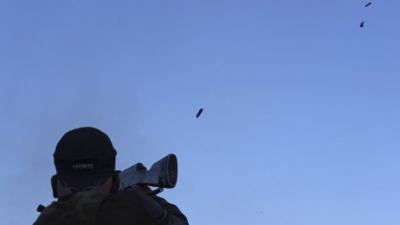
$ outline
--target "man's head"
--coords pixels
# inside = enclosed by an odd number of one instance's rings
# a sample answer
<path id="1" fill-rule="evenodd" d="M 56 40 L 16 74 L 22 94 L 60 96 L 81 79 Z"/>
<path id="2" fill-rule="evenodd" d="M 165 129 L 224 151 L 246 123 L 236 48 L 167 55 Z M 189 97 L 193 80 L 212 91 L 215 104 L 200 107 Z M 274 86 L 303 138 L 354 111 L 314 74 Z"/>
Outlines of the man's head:
<path id="1" fill-rule="evenodd" d="M 109 137 L 103 132 L 95 128 L 89 127 L 84 127 L 80 128 L 74 129 L 64 134 L 57 144 L 53 157 L 57 173 L 57 180 L 59 188 L 69 189 L 72 193 L 101 186 L 111 177 L 112 177 L 115 171 L 115 160 L 116 152 Z M 53 191 L 56 191 L 54 185 L 53 183 Z"/>

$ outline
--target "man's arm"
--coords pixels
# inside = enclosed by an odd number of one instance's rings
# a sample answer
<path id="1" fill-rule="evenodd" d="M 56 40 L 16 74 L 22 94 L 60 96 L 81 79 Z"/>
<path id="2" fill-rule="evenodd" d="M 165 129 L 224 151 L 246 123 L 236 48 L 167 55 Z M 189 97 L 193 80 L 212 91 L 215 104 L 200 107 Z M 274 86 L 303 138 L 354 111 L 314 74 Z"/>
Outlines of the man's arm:
<path id="1" fill-rule="evenodd" d="M 141 185 L 136 185 L 127 190 L 136 191 L 140 197 L 143 206 L 146 210 L 152 217 L 155 221 L 157 225 L 189 225 L 188 221 L 184 214 L 178 209 L 178 207 L 168 202 L 164 199 L 154 194 L 150 194 L 151 190 L 149 187 Z"/>
<path id="2" fill-rule="evenodd" d="M 166 212 L 164 217 L 161 222 L 160 225 L 189 225 L 188 221 L 186 217 L 178 208 L 178 207 L 168 202 L 164 199 L 155 195 L 151 198 L 164 208 Z"/>

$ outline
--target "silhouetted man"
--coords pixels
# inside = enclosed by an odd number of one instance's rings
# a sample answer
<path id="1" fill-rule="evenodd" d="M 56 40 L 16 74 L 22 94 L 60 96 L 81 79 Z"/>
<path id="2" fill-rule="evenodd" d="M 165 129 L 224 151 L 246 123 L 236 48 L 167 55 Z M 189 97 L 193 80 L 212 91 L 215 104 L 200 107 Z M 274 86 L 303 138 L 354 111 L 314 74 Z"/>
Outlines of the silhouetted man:
<path id="1" fill-rule="evenodd" d="M 53 196 L 58 200 L 43 209 L 41 214 L 33 225 L 157 225 L 188 225 L 187 219 L 176 206 L 169 203 L 164 199 L 150 193 L 150 189 L 146 186 L 135 186 L 125 190 L 118 190 L 119 181 L 115 167 L 115 160 L 116 152 L 109 137 L 97 128 L 84 127 L 68 131 L 58 143 L 53 156 L 57 174 L 51 178 Z"/>

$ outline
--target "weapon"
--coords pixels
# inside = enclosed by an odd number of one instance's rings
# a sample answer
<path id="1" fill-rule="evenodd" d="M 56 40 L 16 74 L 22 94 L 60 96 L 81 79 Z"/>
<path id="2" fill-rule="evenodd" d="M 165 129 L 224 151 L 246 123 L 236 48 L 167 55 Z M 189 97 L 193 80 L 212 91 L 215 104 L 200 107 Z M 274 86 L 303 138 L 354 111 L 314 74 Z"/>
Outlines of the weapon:
<path id="1" fill-rule="evenodd" d="M 142 184 L 151 186 L 159 188 L 152 192 L 153 194 L 157 194 L 163 190 L 163 188 L 172 188 L 176 186 L 178 172 L 177 159 L 176 155 L 172 154 L 168 154 L 168 155 L 156 162 L 155 162 L 148 171 L 142 163 L 138 163 L 118 173 L 119 179 L 120 180 L 119 189 L 122 190 L 130 187 L 137 184 Z"/>

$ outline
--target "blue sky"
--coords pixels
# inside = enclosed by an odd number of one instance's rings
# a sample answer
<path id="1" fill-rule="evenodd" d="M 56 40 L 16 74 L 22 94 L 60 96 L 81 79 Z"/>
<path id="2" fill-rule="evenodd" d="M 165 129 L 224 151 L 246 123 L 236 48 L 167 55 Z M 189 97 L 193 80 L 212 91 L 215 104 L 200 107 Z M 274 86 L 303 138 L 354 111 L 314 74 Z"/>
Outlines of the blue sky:
<path id="1" fill-rule="evenodd" d="M 398 28 L 400 1 L 376 1 L 368 8 L 364 8 L 365 1 L 129 1 L 0 1 L 0 148 L 3 155 L 0 160 L 1 195 L 0 214 L 4 224 L 22 225 L 32 223 L 37 216 L 36 205 L 52 202 L 49 180 L 54 171 L 52 157 L 56 142 L 68 130 L 82 126 L 97 126 L 109 135 L 118 151 L 116 168 L 123 169 L 139 161 L 148 165 L 171 152 L 178 155 L 180 171 L 177 187 L 160 195 L 179 206 L 193 224 L 266 225 L 392 225 L 400 223 L 400 180 L 399 172 L 400 123 L 399 84 L 400 32 Z M 199 119 L 194 118 L 199 107 L 206 109 Z M 366 20 L 365 28 L 359 29 L 359 22 Z"/>

